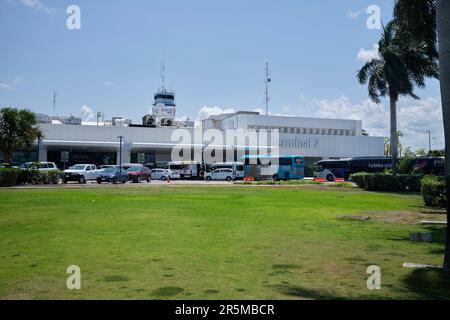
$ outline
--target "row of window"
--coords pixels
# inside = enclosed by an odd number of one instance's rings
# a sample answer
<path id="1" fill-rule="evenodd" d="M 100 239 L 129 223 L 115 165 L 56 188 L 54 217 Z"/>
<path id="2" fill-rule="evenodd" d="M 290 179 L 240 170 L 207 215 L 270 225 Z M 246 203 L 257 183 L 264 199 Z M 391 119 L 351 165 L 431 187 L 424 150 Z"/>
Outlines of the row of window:
<path id="1" fill-rule="evenodd" d="M 301 134 L 327 135 L 348 136 L 355 136 L 356 134 L 355 130 L 345 129 L 330 129 L 308 128 L 298 128 L 278 127 L 280 128 L 275 127 L 253 126 L 249 126 L 249 129 L 258 131 L 265 130 L 276 130 L 278 129 L 280 133 Z"/>

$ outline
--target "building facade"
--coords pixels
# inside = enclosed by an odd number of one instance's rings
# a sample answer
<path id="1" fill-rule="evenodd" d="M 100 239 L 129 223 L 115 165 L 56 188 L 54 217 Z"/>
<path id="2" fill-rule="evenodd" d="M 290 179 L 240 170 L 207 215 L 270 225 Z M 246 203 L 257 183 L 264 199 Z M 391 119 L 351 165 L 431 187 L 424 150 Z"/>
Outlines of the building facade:
<path id="1" fill-rule="evenodd" d="M 121 158 L 123 163 L 137 163 L 162 165 L 172 160 L 172 152 L 175 147 L 180 144 L 178 131 L 182 130 L 195 139 L 182 142 L 186 148 L 190 148 L 194 151 L 201 152 L 209 146 L 208 142 L 198 138 L 198 135 L 213 130 L 221 132 L 230 131 L 239 131 L 245 133 L 258 132 L 268 130 L 278 130 L 279 134 L 276 143 L 279 148 L 280 155 L 300 155 L 305 157 L 307 166 L 318 160 L 334 158 L 345 158 L 361 156 L 384 156 L 384 138 L 363 135 L 362 121 L 294 117 L 266 116 L 253 112 L 236 112 L 238 113 L 213 116 L 203 121 L 201 128 L 151 127 L 122 125 L 118 126 L 90 125 L 71 125 L 44 123 L 40 124 L 45 136 L 35 147 L 39 154 L 39 161 L 51 161 L 57 163 L 61 168 L 77 163 L 92 163 L 97 165 L 114 164 Z M 227 143 L 226 148 L 236 149 L 243 147 Z M 194 160 L 191 152 L 184 160 Z M 69 158 L 64 160 L 68 152 Z M 122 147 L 119 138 L 122 137 Z M 236 158 L 227 160 L 241 160 Z M 254 147 L 249 144 L 248 148 Z"/>

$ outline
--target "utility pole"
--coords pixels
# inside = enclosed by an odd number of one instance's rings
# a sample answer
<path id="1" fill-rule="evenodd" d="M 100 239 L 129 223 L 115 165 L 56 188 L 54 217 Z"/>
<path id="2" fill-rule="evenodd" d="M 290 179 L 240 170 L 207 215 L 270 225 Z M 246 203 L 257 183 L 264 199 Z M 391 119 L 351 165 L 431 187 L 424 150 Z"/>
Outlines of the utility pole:
<path id="1" fill-rule="evenodd" d="M 121 178 L 122 172 L 122 143 L 124 138 L 125 137 L 121 136 L 116 137 L 120 139 L 119 154 L 119 174 Z"/>
<path id="2" fill-rule="evenodd" d="M 428 132 L 429 140 L 429 155 L 431 158 L 432 153 L 431 146 L 431 131 L 426 131 L 427 134 Z"/>
<path id="3" fill-rule="evenodd" d="M 269 70 L 269 64 L 267 61 L 265 69 L 266 74 L 265 77 L 265 100 L 266 112 L 266 116 L 268 116 L 269 112 L 269 102 L 270 100 L 269 89 L 271 81 Z"/>

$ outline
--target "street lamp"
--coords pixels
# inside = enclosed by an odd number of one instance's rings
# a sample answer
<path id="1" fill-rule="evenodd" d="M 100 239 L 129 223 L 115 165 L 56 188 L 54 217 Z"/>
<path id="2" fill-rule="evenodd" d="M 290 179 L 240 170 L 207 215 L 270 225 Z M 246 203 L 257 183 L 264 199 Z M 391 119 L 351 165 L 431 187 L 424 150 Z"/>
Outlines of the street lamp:
<path id="1" fill-rule="evenodd" d="M 432 152 L 431 149 L 431 131 L 426 131 L 427 134 L 428 132 L 429 140 L 429 155 L 430 157 Z"/>
<path id="2" fill-rule="evenodd" d="M 38 138 L 37 145 L 37 162 L 40 163 L 40 154 L 41 142 L 41 138 Z"/>
<path id="3" fill-rule="evenodd" d="M 121 136 L 116 137 L 120 139 L 119 154 L 119 171 L 121 177 L 122 174 L 122 143 L 124 138 L 125 137 Z"/>

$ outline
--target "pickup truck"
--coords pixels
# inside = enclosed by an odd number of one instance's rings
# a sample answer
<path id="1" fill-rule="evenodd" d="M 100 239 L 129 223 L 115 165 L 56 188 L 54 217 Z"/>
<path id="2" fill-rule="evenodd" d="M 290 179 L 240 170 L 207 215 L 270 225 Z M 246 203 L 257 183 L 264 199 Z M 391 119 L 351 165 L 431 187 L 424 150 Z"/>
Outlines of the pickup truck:
<path id="1" fill-rule="evenodd" d="M 71 167 L 64 172 L 64 183 L 66 183 L 70 181 L 75 181 L 81 183 L 79 184 L 84 184 L 88 181 L 93 180 L 97 181 L 98 173 L 96 166 L 91 164 L 78 164 Z"/>

